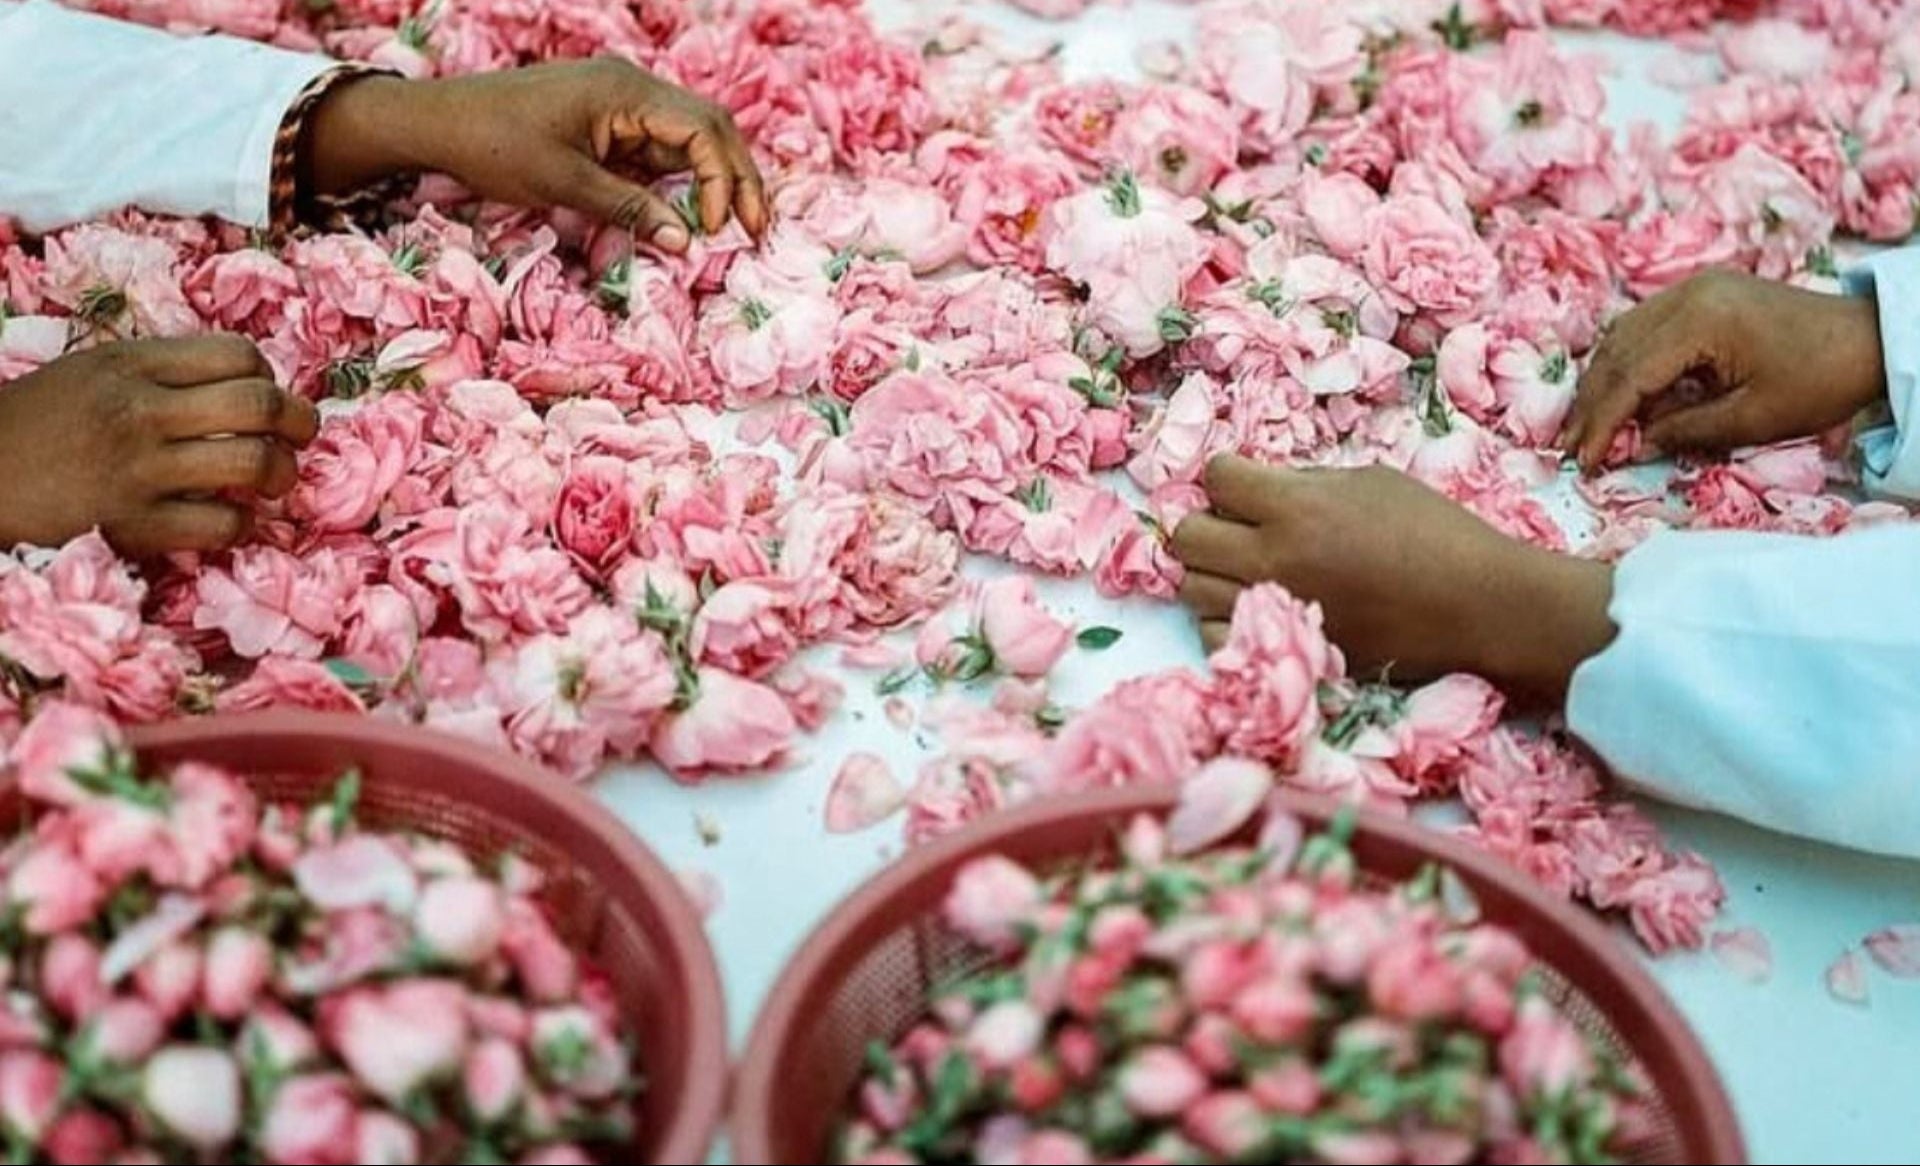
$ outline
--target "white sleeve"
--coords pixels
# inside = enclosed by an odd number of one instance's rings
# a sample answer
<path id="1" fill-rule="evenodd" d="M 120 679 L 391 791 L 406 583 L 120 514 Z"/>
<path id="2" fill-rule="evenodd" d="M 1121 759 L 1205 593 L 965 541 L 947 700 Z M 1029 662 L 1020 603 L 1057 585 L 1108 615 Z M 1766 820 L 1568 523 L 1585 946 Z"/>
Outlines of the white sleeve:
<path id="1" fill-rule="evenodd" d="M 1874 491 L 1907 499 L 1920 499 L 1920 401 L 1915 396 L 1920 390 L 1920 247 L 1909 247 L 1880 254 L 1845 274 L 1844 283 L 1850 294 L 1876 296 L 1880 321 L 1884 362 L 1893 424 L 1866 431 L 1858 440 L 1865 482 Z"/>
<path id="2" fill-rule="evenodd" d="M 0 3 L 0 210 L 37 233 L 130 205 L 160 213 L 193 216 L 210 213 L 246 226 L 267 226 L 272 152 L 281 120 L 300 91 L 333 62 L 222 36 L 183 38 L 33 0 L 24 4 Z"/>
<path id="3" fill-rule="evenodd" d="M 1721 812 L 1771 828 L 1858 849 L 1920 857 L 1920 603 L 1920 526 L 1896 525 L 1826 539 L 1730 532 L 1670 532 L 1656 536 L 1626 558 L 1617 570 L 1610 614 L 1619 631 L 1614 643 L 1576 670 L 1568 702 L 1568 723 L 1624 780 L 1658 797 Z"/>

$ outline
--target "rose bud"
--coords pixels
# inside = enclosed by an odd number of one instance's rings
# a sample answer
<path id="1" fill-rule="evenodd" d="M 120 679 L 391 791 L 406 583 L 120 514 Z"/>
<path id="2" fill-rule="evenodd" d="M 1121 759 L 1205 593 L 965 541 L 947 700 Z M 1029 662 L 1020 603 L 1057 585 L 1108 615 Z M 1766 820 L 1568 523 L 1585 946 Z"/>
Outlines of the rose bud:
<path id="1" fill-rule="evenodd" d="M 356 834 L 329 845 L 315 847 L 300 857 L 293 867 L 293 876 L 300 893 L 321 910 L 339 911 L 357 907 L 379 906 L 404 917 L 414 904 L 418 893 L 417 877 L 399 850 L 389 840 L 368 834 Z"/>
<path id="2" fill-rule="evenodd" d="M 61 1106 L 66 1074 L 60 1063 L 44 1053 L 33 1050 L 16 1050 L 0 1055 L 0 1123 L 15 1137 L 31 1145 L 38 1144 L 53 1122 Z"/>
<path id="3" fill-rule="evenodd" d="M 357 1112 L 352 1083 L 344 1073 L 298 1075 L 280 1083 L 260 1122 L 258 1136 L 262 1152 L 268 1162 L 343 1164 L 361 1161 L 354 1157 Z"/>
<path id="4" fill-rule="evenodd" d="M 1367 975 L 1367 986 L 1374 1005 L 1382 1015 L 1411 1022 L 1445 1021 L 1459 1014 L 1464 1000 L 1459 966 L 1439 953 L 1428 938 L 1416 936 L 1392 940 L 1381 949 Z"/>
<path id="5" fill-rule="evenodd" d="M 1120 847 L 1123 858 L 1132 866 L 1150 868 L 1160 866 L 1166 859 L 1168 843 L 1164 827 L 1158 819 L 1144 814 L 1134 816 L 1121 835 Z"/>
<path id="6" fill-rule="evenodd" d="M 946 922 L 965 937 L 979 945 L 1002 949 L 1015 940 L 1018 927 L 1029 920 L 1041 901 L 1041 887 L 1033 875 L 1014 861 L 995 855 L 969 862 L 958 874 L 943 907 Z"/>
<path id="7" fill-rule="evenodd" d="M 496 1037 L 514 1044 L 524 1044 L 531 1030 L 531 1012 L 517 1001 L 503 997 L 470 995 L 467 1001 L 467 1014 L 476 1036 Z"/>
<path id="8" fill-rule="evenodd" d="M 1467 1023 L 1482 1032 L 1492 1035 L 1505 1033 L 1513 1025 L 1517 1004 L 1513 988 L 1504 980 L 1476 969 L 1468 972 L 1464 979 L 1462 1013 Z"/>
<path id="9" fill-rule="evenodd" d="M 52 1023 L 39 999 L 29 992 L 17 991 L 0 996 L 0 1050 L 20 1047 L 33 1048 L 42 1046 L 50 1040 Z"/>
<path id="10" fill-rule="evenodd" d="M 1272 1112 L 1294 1116 L 1308 1116 L 1316 1110 L 1321 1100 L 1320 1075 L 1302 1058 L 1294 1057 L 1260 1069 L 1249 1078 L 1248 1089 L 1261 1105 Z"/>
<path id="11" fill-rule="evenodd" d="M 94 871 L 82 859 L 71 836 L 38 834 L 8 875 L 5 887 L 5 906 L 23 912 L 22 923 L 29 936 L 50 936 L 79 927 L 92 919 L 106 893 Z"/>
<path id="12" fill-rule="evenodd" d="M 1237 942 L 1223 939 L 1202 945 L 1193 951 L 1181 969 L 1181 985 L 1188 1007 L 1197 1010 L 1212 1010 L 1226 1007 L 1259 972 L 1250 947 Z"/>
<path id="13" fill-rule="evenodd" d="M 1152 922 L 1138 907 L 1129 904 L 1105 907 L 1095 914 L 1088 929 L 1087 941 L 1091 949 L 1097 953 L 1131 962 L 1142 949 L 1154 930 Z"/>
<path id="14" fill-rule="evenodd" d="M 1005 1069 L 1034 1054 L 1044 1034 L 1046 1022 L 1033 1007 L 1024 1000 L 1006 1000 L 992 1005 L 976 1018 L 969 1029 L 964 1042 L 966 1049 L 988 1069 Z"/>
<path id="15" fill-rule="evenodd" d="M 412 1166 L 420 1160 L 420 1137 L 415 1128 L 394 1114 L 377 1110 L 365 1110 L 359 1116 L 355 1125 L 355 1154 L 352 1161 L 363 1166 Z"/>
<path id="16" fill-rule="evenodd" d="M 1207 1076 L 1178 1050 L 1168 1046 L 1150 1046 L 1134 1053 L 1121 1068 L 1118 1077 L 1120 1095 L 1131 1112 L 1144 1118 L 1162 1119 L 1176 1117 L 1206 1091 L 1208 1084 Z"/>
<path id="17" fill-rule="evenodd" d="M 1222 1091 L 1205 1096 L 1186 1109 L 1181 1121 L 1182 1131 L 1198 1145 L 1216 1155 L 1232 1160 L 1243 1160 L 1262 1143 L 1266 1136 L 1267 1118 L 1254 1098 L 1244 1092 Z"/>
<path id="18" fill-rule="evenodd" d="M 1414 1162 L 1436 1166 L 1461 1166 L 1474 1160 L 1477 1148 L 1473 1139 L 1457 1131 L 1443 1130 L 1421 1130 L 1404 1135 L 1403 1156 L 1395 1161 Z"/>
<path id="19" fill-rule="evenodd" d="M 914 1108 L 922 1100 L 915 1076 L 896 1066 L 887 1081 L 877 1075 L 868 1077 L 862 1084 L 858 1094 L 859 1111 L 882 1132 L 893 1133 L 903 1128 L 915 1118 Z"/>
<path id="20" fill-rule="evenodd" d="M 1068 970 L 1064 991 L 1064 1002 L 1067 1008 L 1077 1016 L 1089 1020 L 1097 1019 L 1105 1011 L 1109 996 L 1115 991 L 1125 974 L 1127 961 L 1102 954 L 1087 954 L 1073 961 Z"/>
<path id="21" fill-rule="evenodd" d="M 1099 1038 L 1089 1029 L 1075 1024 L 1062 1029 L 1056 1038 L 1054 1048 L 1063 1068 L 1072 1081 L 1085 1081 L 1100 1072 L 1102 1057 Z"/>
<path id="22" fill-rule="evenodd" d="M 253 856 L 263 868 L 272 873 L 282 874 L 292 869 L 304 849 L 304 841 L 298 831 L 298 814 L 282 806 L 270 806 L 263 812 L 254 840 Z"/>
<path id="23" fill-rule="evenodd" d="M 159 1050 L 145 1066 L 142 1085 L 143 1107 L 174 1137 L 201 1151 L 215 1150 L 229 1143 L 239 1130 L 241 1115 L 241 1085 L 237 1065 L 226 1052 L 208 1047 L 176 1044 Z"/>
<path id="24" fill-rule="evenodd" d="M 1306 981 L 1279 975 L 1269 975 L 1250 984 L 1233 998 L 1229 1014 L 1237 1024 L 1256 1040 L 1271 1044 L 1287 1044 L 1298 1040 L 1311 1032 L 1319 1012 L 1320 1001 L 1313 988 Z"/>
<path id="25" fill-rule="evenodd" d="M 1201 1014 L 1194 1019 L 1182 1043 L 1183 1050 L 1192 1061 L 1210 1075 L 1224 1078 L 1239 1068 L 1238 1050 L 1243 1039 L 1240 1030 L 1225 1015 L 1210 1012 Z"/>
<path id="26" fill-rule="evenodd" d="M 1066 1164 L 1089 1163 L 1094 1161 L 1091 1150 L 1083 1140 L 1069 1133 L 1048 1130 L 1030 1135 L 1019 1147 L 1015 1166 L 1066 1166 Z"/>
<path id="27" fill-rule="evenodd" d="M 1384 1131 L 1315 1131 L 1309 1139 L 1316 1160 L 1334 1166 L 1389 1166 L 1409 1160 L 1399 1139 Z"/>
<path id="28" fill-rule="evenodd" d="M 99 1010 L 85 1028 L 77 1054 L 86 1062 L 99 1065 L 133 1066 L 147 1058 L 165 1039 L 167 1025 L 157 1008 L 143 998 L 130 997 L 111 1001 Z"/>
<path id="29" fill-rule="evenodd" d="M 607 1098 L 617 1091 L 628 1073 L 621 1045 L 585 1008 L 573 1007 L 543 1010 L 534 1016 L 531 1041 L 533 1061 L 544 1079 L 576 1097 L 595 1099 Z"/>
<path id="30" fill-rule="evenodd" d="M 570 1144 L 557 1144 L 531 1150 L 516 1160 L 516 1166 L 591 1166 L 594 1160 L 580 1147 Z"/>
<path id="31" fill-rule="evenodd" d="M 304 1023 L 275 1004 L 268 1003 L 261 1006 L 249 1016 L 237 1042 L 236 1054 L 250 1072 L 265 1070 L 274 1075 L 284 1075 L 313 1061 L 319 1054 L 318 1041 Z"/>
<path id="32" fill-rule="evenodd" d="M 505 914 L 500 894 L 494 885 L 477 877 L 439 877 L 428 883 L 414 909 L 413 922 L 418 936 L 438 959 L 460 966 L 473 966 L 486 961 L 498 949 L 505 926 Z"/>
<path id="33" fill-rule="evenodd" d="M 104 774 L 112 767 L 114 754 L 125 747 L 118 727 L 102 713 L 57 699 L 40 707 L 22 730 L 9 755 L 21 791 L 30 799 L 56 806 L 72 808 L 98 799 L 100 795 L 88 794 L 74 778 L 73 773 Z"/>
<path id="34" fill-rule="evenodd" d="M 413 868 L 423 878 L 431 880 L 444 877 L 461 878 L 475 877 L 478 873 L 470 857 L 457 845 L 442 839 L 425 836 L 407 838 L 401 843 Z"/>
<path id="35" fill-rule="evenodd" d="M 465 1011 L 465 990 L 452 981 L 419 979 L 353 990 L 323 1001 L 320 1012 L 320 1033 L 364 1085 L 390 1103 L 399 1104 L 422 1082 L 454 1073 L 465 1055 L 469 1028 Z"/>
<path id="36" fill-rule="evenodd" d="M 1014 1066 L 1008 1084 L 1009 1097 L 1017 1108 L 1028 1113 L 1037 1113 L 1050 1107 L 1064 1095 L 1066 1083 L 1062 1072 L 1053 1061 L 1041 1056 L 1026 1059 Z"/>
<path id="37" fill-rule="evenodd" d="M 198 947 L 186 942 L 175 942 L 164 947 L 140 964 L 134 973 L 134 981 L 142 996 L 157 1008 L 163 1019 L 170 1024 L 186 1010 L 198 995 L 203 964 L 202 954 Z"/>
<path id="38" fill-rule="evenodd" d="M 506 926 L 499 942 L 527 994 L 534 1002 L 555 1003 L 568 999 L 575 990 L 579 979 L 578 961 L 571 950 L 561 941 L 540 909 L 528 900 L 520 899 L 508 904 Z"/>
<path id="39" fill-rule="evenodd" d="M 1542 997 L 1534 996 L 1521 1003 L 1513 1028 L 1500 1043 L 1498 1055 L 1501 1072 L 1522 1097 L 1552 1096 L 1583 1082 L 1594 1072 L 1591 1053 L 1584 1037 Z"/>
<path id="40" fill-rule="evenodd" d="M 112 1160 L 112 1166 L 166 1166 L 167 1160 L 157 1151 L 143 1147 L 137 1147 L 122 1152 Z"/>
<path id="41" fill-rule="evenodd" d="M 68 933 L 54 937 L 41 954 L 39 966 L 39 982 L 46 1002 L 61 1016 L 71 1022 L 77 1022 L 90 1015 L 111 996 L 111 992 L 100 976 L 101 949 L 93 940 L 77 933 Z"/>
<path id="42" fill-rule="evenodd" d="M 252 1008 L 272 973 L 273 947 L 263 935 L 237 926 L 228 926 L 217 931 L 209 942 L 205 956 L 202 986 L 203 1007 L 219 1020 L 237 1021 Z"/>
<path id="43" fill-rule="evenodd" d="M 474 1119 L 484 1125 L 491 1125 L 504 1119 L 519 1102 L 526 1086 L 526 1067 L 518 1048 L 508 1041 L 496 1037 L 480 1041 L 469 1053 L 462 1070 L 462 1084 L 467 1107 Z"/>
<path id="44" fill-rule="evenodd" d="M 106 1114 L 92 1108 L 78 1108 L 69 1111 L 56 1120 L 47 1132 L 42 1149 L 46 1159 L 57 1166 L 86 1166 L 110 1161 L 125 1143 L 120 1125 Z"/>

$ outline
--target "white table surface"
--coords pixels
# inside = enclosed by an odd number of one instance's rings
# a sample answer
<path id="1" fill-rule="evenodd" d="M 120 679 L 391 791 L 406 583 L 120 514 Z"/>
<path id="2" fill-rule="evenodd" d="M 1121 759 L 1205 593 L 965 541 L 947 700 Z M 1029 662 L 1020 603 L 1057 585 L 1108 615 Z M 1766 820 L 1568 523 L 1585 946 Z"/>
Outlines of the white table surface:
<path id="1" fill-rule="evenodd" d="M 1845 1007 L 1826 996 L 1821 972 L 1840 949 L 1886 923 L 1920 920 L 1920 865 L 1867 858 L 1754 830 L 1727 820 L 1661 808 L 1655 815 L 1674 840 L 1710 857 L 1730 892 L 1723 925 L 1753 924 L 1771 939 L 1776 966 L 1770 983 L 1750 986 L 1721 971 L 1709 955 L 1652 960 L 1651 968 L 1690 1019 L 1728 1082 L 1756 1163 L 1908 1163 L 1920 1158 L 1920 982 L 1901 983 L 1872 970 L 1870 1008 Z M 898 816 L 858 835 L 830 836 L 822 826 L 822 803 L 840 758 L 859 748 L 887 757 L 901 781 L 909 784 L 929 749 L 882 716 L 871 673 L 850 673 L 845 705 L 793 767 L 774 775 L 679 787 L 650 765 L 617 771 L 597 785 L 598 796 L 673 866 L 697 868 L 719 879 L 725 899 L 707 925 L 724 974 L 736 1049 L 787 956 L 835 903 L 902 849 Z M 1057 699 L 1070 707 L 1091 701 L 1122 678 L 1204 660 L 1186 615 L 1165 603 L 1105 600 L 1087 583 L 1044 580 L 1041 594 L 1054 611 L 1083 623 L 1123 627 L 1124 639 L 1104 654 L 1071 652 L 1053 676 Z M 970 4 L 975 15 L 1017 35 L 1061 39 L 1068 77 L 1134 76 L 1133 51 L 1140 42 L 1181 36 L 1191 10 L 1160 0 L 1136 0 L 1126 9 L 1104 6 L 1071 25 L 1045 24 L 997 3 Z M 1645 70 L 1666 48 L 1616 37 L 1580 34 L 1563 39 L 1602 52 L 1618 64 L 1609 84 L 1615 120 L 1677 125 L 1685 99 L 1650 82 Z M 883 24 L 911 19 L 912 0 L 868 0 Z M 708 846 L 696 824 L 701 817 L 719 826 L 720 838 Z M 994 574 L 1001 566 L 975 560 L 969 573 Z M 837 649 L 812 658 L 830 671 Z"/>

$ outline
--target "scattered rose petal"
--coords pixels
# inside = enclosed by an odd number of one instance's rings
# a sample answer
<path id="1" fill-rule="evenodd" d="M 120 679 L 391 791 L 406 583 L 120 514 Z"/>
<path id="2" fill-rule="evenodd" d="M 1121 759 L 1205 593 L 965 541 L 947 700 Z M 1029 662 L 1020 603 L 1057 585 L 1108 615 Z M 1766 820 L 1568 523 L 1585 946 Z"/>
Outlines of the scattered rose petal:
<path id="1" fill-rule="evenodd" d="M 1273 774 L 1266 765 L 1237 758 L 1219 758 L 1204 765 L 1182 785 L 1177 808 L 1168 820 L 1168 838 L 1171 851 L 1177 855 L 1189 855 L 1228 837 L 1249 822 L 1273 788 Z"/>
<path id="2" fill-rule="evenodd" d="M 1772 952 L 1770 943 L 1764 934 L 1754 928 L 1744 927 L 1715 933 L 1710 940 L 1710 947 L 1722 967 L 1746 982 L 1758 984 L 1769 980 L 1772 972 Z"/>
<path id="3" fill-rule="evenodd" d="M 1870 934 L 1863 941 L 1864 946 L 1876 964 L 1889 974 L 1901 978 L 1920 978 L 1920 924 L 1901 924 L 1891 926 Z"/>
<path id="4" fill-rule="evenodd" d="M 1869 990 L 1864 967 L 1856 951 L 1849 949 L 1840 954 L 1825 970 L 1824 979 L 1826 990 L 1836 1000 L 1853 1005 L 1864 1006 L 1869 1002 Z"/>

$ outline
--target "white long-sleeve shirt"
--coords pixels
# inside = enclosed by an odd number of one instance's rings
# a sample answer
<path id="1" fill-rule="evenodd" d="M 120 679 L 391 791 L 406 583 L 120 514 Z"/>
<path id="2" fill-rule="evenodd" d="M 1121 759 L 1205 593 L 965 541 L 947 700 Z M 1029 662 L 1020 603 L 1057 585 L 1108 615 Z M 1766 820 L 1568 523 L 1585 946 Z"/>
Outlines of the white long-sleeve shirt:
<path id="1" fill-rule="evenodd" d="M 1920 857 L 1920 542 L 1920 527 L 1894 527 L 1823 540 L 1778 535 L 1669 533 L 1628 555 L 1617 572 L 1611 614 L 1619 636 L 1574 676 L 1568 711 L 1570 726 L 1626 779 L 1655 795 L 1856 848 Z M 329 62 L 221 37 L 187 40 L 73 13 L 45 2 L 0 0 L 0 209 L 40 231 L 130 204 L 168 213 L 217 215 L 249 226 L 265 224 L 272 138 L 289 103 Z M 1864 446 L 1870 485 L 1896 497 L 1920 497 L 1920 249 L 1885 254 L 1856 276 L 1856 294 L 1878 294 L 1894 424 Z"/>

